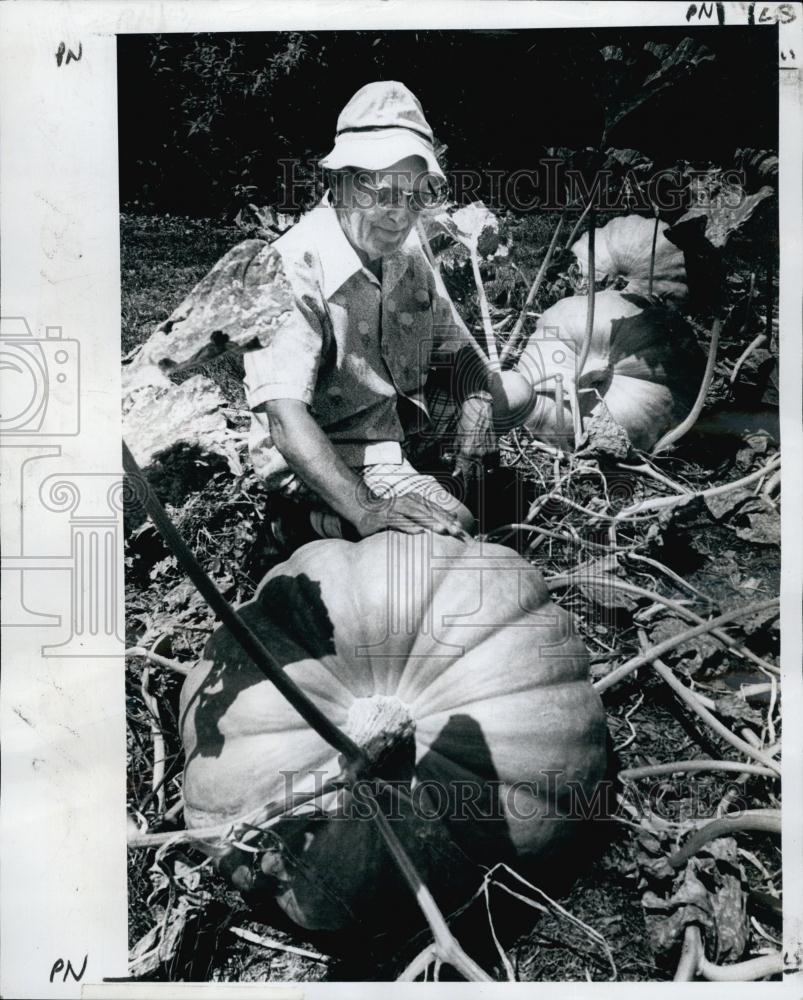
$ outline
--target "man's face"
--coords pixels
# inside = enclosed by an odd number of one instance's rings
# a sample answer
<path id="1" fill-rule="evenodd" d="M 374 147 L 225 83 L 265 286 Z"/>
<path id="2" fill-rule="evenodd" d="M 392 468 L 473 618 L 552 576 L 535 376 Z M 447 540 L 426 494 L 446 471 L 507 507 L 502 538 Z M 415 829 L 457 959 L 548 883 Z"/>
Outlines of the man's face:
<path id="1" fill-rule="evenodd" d="M 380 171 L 357 171 L 341 176 L 336 196 L 339 219 L 344 232 L 361 257 L 372 261 L 399 250 L 414 225 L 419 210 L 415 193 L 420 191 L 425 179 L 426 163 L 422 158 L 412 155 Z"/>

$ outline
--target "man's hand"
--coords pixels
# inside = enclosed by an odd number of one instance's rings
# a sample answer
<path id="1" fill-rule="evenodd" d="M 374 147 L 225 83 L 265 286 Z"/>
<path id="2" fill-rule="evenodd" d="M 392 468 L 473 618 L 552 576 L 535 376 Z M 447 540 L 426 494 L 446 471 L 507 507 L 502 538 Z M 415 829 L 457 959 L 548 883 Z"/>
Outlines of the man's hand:
<path id="1" fill-rule="evenodd" d="M 388 499 L 367 493 L 365 483 L 341 459 L 330 441 L 310 414 L 306 405 L 295 399 L 270 400 L 264 407 L 274 443 L 286 460 L 290 468 L 338 514 L 353 524 L 362 537 L 390 528 L 408 532 L 419 532 L 427 529 L 466 540 L 476 529 L 473 517 L 468 509 L 451 495 L 444 495 L 442 503 L 413 494 Z"/>
<path id="2" fill-rule="evenodd" d="M 492 396 L 487 392 L 478 392 L 467 397 L 462 404 L 457 431 L 457 452 L 455 458 L 454 476 L 460 476 L 466 484 L 479 476 L 481 470 L 498 462 L 498 442 L 494 427 Z"/>
<path id="3" fill-rule="evenodd" d="M 420 495 L 411 493 L 402 496 L 382 498 L 374 497 L 366 499 L 362 513 L 357 516 L 349 516 L 362 538 L 389 528 L 409 533 L 419 533 L 428 529 L 439 534 L 450 535 L 466 542 L 477 528 L 473 516 L 463 504 L 452 498 L 448 506 L 443 506 Z"/>

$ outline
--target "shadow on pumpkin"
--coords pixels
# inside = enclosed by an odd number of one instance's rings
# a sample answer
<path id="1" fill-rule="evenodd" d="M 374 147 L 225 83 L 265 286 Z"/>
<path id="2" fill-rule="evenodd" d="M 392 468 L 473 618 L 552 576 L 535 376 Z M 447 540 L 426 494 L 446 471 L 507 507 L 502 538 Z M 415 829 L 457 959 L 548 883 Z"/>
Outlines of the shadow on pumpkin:
<path id="1" fill-rule="evenodd" d="M 444 821 L 455 844 L 466 854 L 484 865 L 513 860 L 515 852 L 500 800 L 500 780 L 481 726 L 470 716 L 462 713 L 450 717 L 426 753 L 419 761 L 416 768 L 421 811 L 425 816 L 428 812 Z"/>
<path id="2" fill-rule="evenodd" d="M 284 863 L 292 862 L 294 895 L 301 905 L 320 895 L 322 906 L 340 908 L 348 918 L 341 931 L 305 930 L 305 939 L 337 959 L 327 978 L 338 980 L 394 979 L 411 948 L 423 947 L 428 930 L 417 902 L 384 845 L 371 819 L 365 818 L 310 820 L 280 824 L 274 829 L 281 835 Z M 491 863 L 513 859 L 514 851 L 504 819 L 498 814 L 494 785 L 499 781 L 481 728 L 469 715 L 452 715 L 417 767 L 418 785 L 406 801 L 381 790 L 375 793 L 392 827 L 445 915 L 463 908 L 481 883 L 486 856 Z M 283 891 L 281 870 L 277 878 L 261 876 L 243 896 L 257 920 L 297 935 L 298 929 L 288 915 L 293 910 L 278 905 L 272 895 Z M 342 843 L 343 859 L 360 857 L 360 866 L 346 870 L 311 864 L 310 837 L 346 837 L 349 843 Z M 487 928 L 465 946 L 484 955 Z M 453 762 L 468 755 L 473 774 Z M 470 795 L 462 794 L 458 783 L 462 774 Z"/>
<path id="3" fill-rule="evenodd" d="M 612 368 L 619 365 L 622 373 L 668 386 L 675 396 L 694 398 L 699 386 L 699 380 L 705 360 L 685 319 L 679 311 L 671 307 L 650 304 L 648 299 L 629 293 L 621 293 L 623 298 L 643 308 L 642 313 L 613 320 L 610 341 L 610 364 Z M 628 363 L 628 359 L 635 359 L 639 364 Z M 659 339 L 655 334 L 659 329 L 661 334 Z"/>
<path id="4" fill-rule="evenodd" d="M 303 573 L 295 576 L 280 575 L 264 583 L 252 600 L 241 606 L 237 612 L 268 649 L 281 668 L 306 659 L 318 659 L 335 653 L 334 626 L 321 596 L 321 585 Z M 193 711 L 197 741 L 195 749 L 187 758 L 187 765 L 195 757 L 219 757 L 226 739 L 220 729 L 221 720 L 241 692 L 266 680 L 265 675 L 251 660 L 227 628 L 221 627 L 208 639 L 202 659 L 212 662 L 212 667 L 187 705 L 181 720 L 182 731 L 189 711 Z"/>
<path id="5" fill-rule="evenodd" d="M 483 869 L 488 871 L 501 861 L 508 865 L 495 872 L 489 888 L 487 909 L 482 895 L 464 911 L 450 919 L 450 927 L 467 952 L 486 970 L 501 969 L 496 940 L 506 952 L 525 935 L 532 934 L 547 915 L 527 903 L 528 899 L 543 905 L 545 899 L 518 880 L 517 875 L 572 910 L 566 898 L 579 880 L 594 878 L 594 867 L 613 841 L 622 835 L 622 828 L 611 819 L 617 808 L 616 793 L 620 787 L 616 779 L 619 766 L 609 733 L 606 738 L 607 766 L 602 782 L 599 810 L 592 819 L 578 819 L 571 824 L 568 836 L 558 840 L 536 857 L 506 860 L 490 854 L 481 860 Z M 459 978 L 448 968 L 441 973 L 444 980 Z M 489 922 L 489 914 L 493 921 L 493 935 Z"/>

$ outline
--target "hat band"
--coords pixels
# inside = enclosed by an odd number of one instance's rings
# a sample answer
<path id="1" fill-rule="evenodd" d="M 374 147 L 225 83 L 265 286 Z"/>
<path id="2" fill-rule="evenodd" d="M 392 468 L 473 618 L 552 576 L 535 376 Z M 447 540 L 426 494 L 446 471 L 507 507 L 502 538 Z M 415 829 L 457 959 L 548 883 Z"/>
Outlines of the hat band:
<path id="1" fill-rule="evenodd" d="M 428 145 L 433 146 L 433 142 L 428 135 L 411 126 L 401 125 L 381 125 L 379 126 L 372 126 L 350 127 L 338 130 L 336 133 L 336 138 L 347 133 L 374 132 L 402 128 L 412 132 L 426 141 Z"/>

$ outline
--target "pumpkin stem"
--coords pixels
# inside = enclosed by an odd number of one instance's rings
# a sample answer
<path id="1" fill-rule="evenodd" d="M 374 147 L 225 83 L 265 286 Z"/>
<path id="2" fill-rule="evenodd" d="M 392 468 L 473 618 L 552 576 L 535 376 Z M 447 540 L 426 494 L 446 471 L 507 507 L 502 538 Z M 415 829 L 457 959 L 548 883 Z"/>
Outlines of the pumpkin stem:
<path id="1" fill-rule="evenodd" d="M 659 216 L 657 206 L 653 205 L 653 209 L 655 217 L 655 221 L 653 231 L 649 273 L 648 292 L 648 296 L 652 296 L 653 292 L 654 273 L 655 265 L 656 249 L 659 224 Z"/>
<path id="2" fill-rule="evenodd" d="M 507 359 L 517 346 L 525 323 L 528 312 L 540 288 L 555 249 L 559 235 L 563 226 L 565 215 L 561 215 L 537 274 L 530 288 L 515 325 L 499 357 L 499 364 L 503 367 Z"/>
<path id="3" fill-rule="evenodd" d="M 407 854 L 380 807 L 379 808 L 374 811 L 372 818 L 382 836 L 386 846 L 415 897 L 417 902 L 427 921 L 434 940 L 434 953 L 440 960 L 448 962 L 469 981 L 484 982 L 492 982 L 491 977 L 469 956 L 465 953 L 453 935 L 434 898 Z"/>
<path id="4" fill-rule="evenodd" d="M 567 249 L 571 247 L 591 207 L 592 203 L 590 199 L 574 226 L 565 245 Z"/>
<path id="5" fill-rule="evenodd" d="M 350 707 L 345 727 L 346 731 L 363 752 L 370 767 L 384 761 L 391 752 L 411 741 L 415 731 L 415 723 L 408 706 L 397 697 L 376 695 L 371 697 L 357 698 Z"/>
<path id="6" fill-rule="evenodd" d="M 721 325 L 721 318 L 717 315 L 713 322 L 706 366 L 697 397 L 691 411 L 682 422 L 663 436 L 653 447 L 652 454 L 656 455 L 684 436 L 694 425 L 697 421 L 703 408 L 713 377 L 717 354 Z"/>
<path id="7" fill-rule="evenodd" d="M 586 325 L 582 346 L 578 359 L 575 374 L 575 390 L 579 395 L 579 385 L 581 376 L 589 355 L 594 325 L 595 287 L 596 268 L 595 261 L 595 213 L 592 206 L 589 211 L 588 246 L 588 262 L 587 266 L 588 282 L 588 291 Z M 579 437 L 582 433 L 582 415 L 577 412 L 575 432 L 575 446 L 577 448 Z"/>
<path id="8" fill-rule="evenodd" d="M 500 370 L 500 360 L 498 354 L 495 335 L 492 325 L 489 306 L 480 271 L 478 252 L 475 244 L 471 244 L 469 248 L 469 252 L 473 276 L 477 291 L 489 363 L 487 367 L 491 372 Z"/>
<path id="9" fill-rule="evenodd" d="M 769 345 L 769 335 L 771 331 L 771 315 L 772 305 L 770 301 L 768 312 L 768 320 L 765 326 L 765 330 L 753 339 L 736 361 L 729 380 L 731 390 L 735 385 L 742 367 L 754 351 L 765 345 Z M 755 271 L 750 273 L 750 280 L 747 294 L 744 319 L 739 332 L 740 336 L 744 335 L 747 331 L 751 313 L 753 296 L 755 291 Z"/>
<path id="10" fill-rule="evenodd" d="M 563 376 L 557 373 L 554 378 L 554 400 L 556 411 L 556 437 L 558 442 L 558 446 L 562 449 L 566 448 L 564 397 Z"/>

